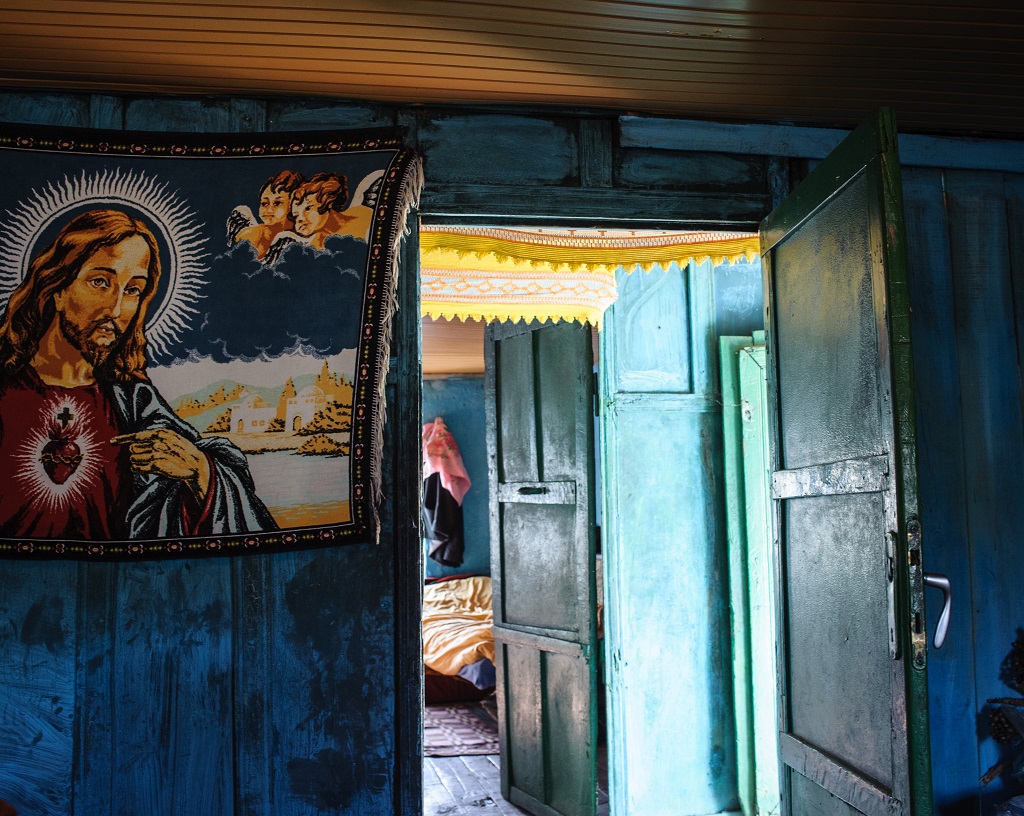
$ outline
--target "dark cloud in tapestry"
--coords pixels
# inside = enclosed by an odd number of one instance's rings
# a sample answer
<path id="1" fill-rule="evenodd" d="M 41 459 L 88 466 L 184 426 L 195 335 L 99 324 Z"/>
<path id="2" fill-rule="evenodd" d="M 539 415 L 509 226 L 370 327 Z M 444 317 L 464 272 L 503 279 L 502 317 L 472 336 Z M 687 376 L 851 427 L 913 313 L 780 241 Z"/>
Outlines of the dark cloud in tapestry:
<path id="1" fill-rule="evenodd" d="M 364 281 L 357 270 L 365 261 L 366 244 L 348 236 L 330 238 L 322 252 L 300 244 L 289 246 L 276 266 L 259 263 L 251 244 L 241 243 L 210 259 L 209 277 L 202 289 L 192 330 L 186 341 L 170 349 L 169 355 L 154 359 L 157 365 L 184 358 L 209 357 L 218 362 L 275 357 L 298 348 L 323 357 L 357 346 Z"/>

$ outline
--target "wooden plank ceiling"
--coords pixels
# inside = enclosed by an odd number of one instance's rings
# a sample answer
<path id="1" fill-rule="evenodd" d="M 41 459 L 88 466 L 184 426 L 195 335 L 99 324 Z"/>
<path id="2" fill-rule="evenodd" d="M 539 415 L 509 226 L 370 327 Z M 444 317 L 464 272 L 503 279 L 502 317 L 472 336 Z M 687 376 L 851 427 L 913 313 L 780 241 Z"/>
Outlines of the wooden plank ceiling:
<path id="1" fill-rule="evenodd" d="M 894 106 L 902 131 L 1005 136 L 1024 132 L 1024 4 L 1017 0 L 984 0 L 971 4 L 929 0 L 713 0 L 625 2 L 589 0 L 521 0 L 517 2 L 477 2 L 470 0 L 129 0 L 0 0 L 0 88 L 91 90 L 109 92 L 316 96 L 401 103 L 525 103 L 734 121 L 773 121 L 848 126 L 881 103 Z"/>

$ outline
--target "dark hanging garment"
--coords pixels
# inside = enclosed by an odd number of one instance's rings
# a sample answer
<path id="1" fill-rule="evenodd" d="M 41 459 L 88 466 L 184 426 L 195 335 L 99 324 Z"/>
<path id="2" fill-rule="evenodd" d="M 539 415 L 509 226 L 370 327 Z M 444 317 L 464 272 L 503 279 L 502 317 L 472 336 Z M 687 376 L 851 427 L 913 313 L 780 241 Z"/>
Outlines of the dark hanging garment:
<path id="1" fill-rule="evenodd" d="M 424 481 L 423 490 L 422 515 L 424 527 L 424 536 L 429 543 L 428 557 L 445 566 L 457 567 L 462 564 L 464 552 L 463 509 L 453 495 L 443 486 L 440 473 L 431 473 Z"/>
<path id="2" fill-rule="evenodd" d="M 424 527 L 424 536 L 429 542 L 428 556 L 445 567 L 461 567 L 464 555 L 464 541 L 462 501 L 471 484 L 456 443 L 441 417 L 424 425 L 422 430 L 423 460 L 423 494 L 422 515 Z"/>

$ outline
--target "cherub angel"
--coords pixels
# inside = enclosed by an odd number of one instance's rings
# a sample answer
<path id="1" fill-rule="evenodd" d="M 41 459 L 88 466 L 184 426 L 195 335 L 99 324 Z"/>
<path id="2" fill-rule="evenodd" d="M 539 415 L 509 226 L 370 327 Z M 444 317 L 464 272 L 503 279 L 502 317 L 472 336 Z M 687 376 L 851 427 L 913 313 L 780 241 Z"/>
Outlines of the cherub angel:
<path id="1" fill-rule="evenodd" d="M 231 246 L 243 240 L 255 246 L 257 259 L 269 264 L 268 253 L 275 238 L 284 231 L 291 231 L 294 227 L 292 216 L 292 200 L 294 191 L 303 184 L 304 178 L 301 174 L 288 170 L 284 170 L 267 180 L 260 190 L 259 217 L 262 223 L 258 222 L 247 205 L 239 205 L 233 209 L 227 220 L 227 244 Z"/>
<path id="2" fill-rule="evenodd" d="M 379 170 L 365 176 L 352 196 L 350 206 L 344 207 L 349 198 L 346 177 L 333 173 L 317 173 L 294 190 L 292 194 L 291 216 L 293 224 L 292 229 L 284 229 L 274 236 L 263 263 L 275 264 L 288 245 L 298 243 L 322 250 L 328 237 L 348 235 L 362 241 L 368 241 L 374 210 L 385 171 Z"/>

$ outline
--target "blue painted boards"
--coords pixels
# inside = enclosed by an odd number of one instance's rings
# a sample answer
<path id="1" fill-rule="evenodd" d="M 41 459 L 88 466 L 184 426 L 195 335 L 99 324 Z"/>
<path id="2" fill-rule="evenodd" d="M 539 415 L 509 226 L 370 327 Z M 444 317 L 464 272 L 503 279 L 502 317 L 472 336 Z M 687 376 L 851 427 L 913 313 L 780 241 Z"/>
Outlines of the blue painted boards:
<path id="1" fill-rule="evenodd" d="M 396 585 L 406 575 L 398 561 L 413 563 L 416 574 L 403 595 L 413 599 L 421 578 L 415 530 L 396 526 L 393 504 L 382 507 L 382 542 L 314 552 L 237 558 L 108 564 L 38 562 L 0 563 L 0 796 L 32 816 L 112 816 L 116 814 L 194 814 L 198 816 L 308 816 L 328 812 L 365 816 L 412 812 L 409 791 L 418 806 L 418 761 L 412 769 L 407 761 L 419 739 L 415 718 L 399 724 L 396 688 L 399 628 L 410 644 L 418 628 L 396 597 Z M 0 96 L 0 119 L 111 128 L 243 131 L 266 127 L 266 105 L 242 100 L 120 100 L 109 96 Z M 415 275 L 400 281 L 401 312 L 395 334 L 408 339 L 396 347 L 392 370 L 404 388 L 389 387 L 383 490 L 397 503 L 415 506 L 418 486 L 419 357 L 416 326 L 406 324 L 418 311 Z M 403 672 L 413 674 L 421 658 L 416 654 Z M 418 706 L 417 691 L 401 693 Z"/>
<path id="2" fill-rule="evenodd" d="M 455 439 L 472 484 L 463 501 L 463 513 L 465 540 L 464 563 L 459 567 L 446 567 L 425 556 L 425 575 L 431 577 L 463 573 L 490 574 L 490 532 L 484 394 L 484 378 L 480 376 L 451 376 L 425 379 L 423 383 L 422 404 L 422 418 L 424 423 L 433 421 L 436 417 L 442 417 Z"/>
<path id="3" fill-rule="evenodd" d="M 371 816 L 418 811 L 418 588 L 423 579 L 417 517 L 420 408 L 415 274 L 404 276 L 389 386 L 383 543 L 326 554 L 156 566 L 0 564 L 0 796 L 18 801 L 23 813 L 83 816 L 141 813 L 306 816 L 330 811 Z M 905 173 L 927 568 L 953 577 L 956 604 L 948 646 L 930 654 L 935 797 L 941 814 L 984 814 L 977 780 L 996 752 L 977 716 L 987 697 L 1004 692 L 997 673 L 1015 627 L 1024 624 L 1022 524 L 1019 355 L 1024 354 L 1024 188 L 1020 177 L 912 169 Z M 719 634 L 728 631 L 723 592 L 722 512 L 715 497 L 720 439 L 708 369 L 714 334 L 747 334 L 761 327 L 758 287 L 730 286 L 728 269 L 715 276 L 713 293 L 690 289 L 690 271 L 661 294 L 627 293 L 612 319 L 625 347 L 602 343 L 602 425 L 615 435 L 604 483 L 615 494 L 631 544 L 612 571 L 625 570 L 610 591 L 625 649 L 610 654 L 609 677 L 647 683 L 620 698 L 612 723 L 617 813 L 662 783 L 693 785 L 692 812 L 714 812 L 734 805 L 728 695 L 729 644 L 721 638 L 692 639 L 695 620 Z M 0 120 L 108 128 L 259 131 L 406 124 L 428 158 L 423 210 L 440 219 L 584 220 L 587 226 L 630 218 L 634 224 L 757 223 L 771 205 L 760 155 L 824 156 L 810 129 L 730 126 L 731 142 L 710 124 L 593 116 L 434 110 L 326 100 L 126 99 L 105 94 L 0 94 Z M 650 655 L 623 663 L 639 637 L 662 645 L 662 634 L 691 646 L 699 677 L 683 686 L 669 666 L 661 689 L 642 677 Z M 959 141 L 941 154 L 944 161 L 1019 170 L 1020 144 Z M 653 501 L 644 491 L 647 484 L 664 489 L 672 499 Z M 665 647 L 674 667 L 688 658 L 682 649 Z M 698 449 L 678 450 L 682 436 L 701 441 Z M 670 596 L 654 609 L 645 599 L 659 591 Z M 734 153 L 706 165 L 702 157 L 724 150 Z M 932 627 L 939 598 L 928 599 Z M 684 564 L 685 542 L 697 542 Z M 678 797 L 664 811 L 678 813 Z"/>
<path id="4" fill-rule="evenodd" d="M 977 780 L 999 757 L 998 747 L 988 734 L 985 700 L 1010 693 L 999 681 L 999 667 L 1019 626 L 1024 625 L 1024 594 L 1020 591 L 1024 560 L 1019 534 L 1024 524 L 1024 507 L 1019 500 L 1024 467 L 1018 351 L 1024 327 L 1014 309 L 1022 295 L 1020 252 L 1024 227 L 1020 205 L 1021 177 L 958 171 L 904 170 L 912 328 L 917 394 L 920 484 L 926 570 L 947 574 L 952 582 L 954 610 L 946 646 L 929 652 L 929 676 L 933 781 L 937 811 L 943 814 L 987 814 L 995 803 L 1009 795 L 1002 781 L 982 790 Z M 934 629 L 942 601 L 937 593 L 926 598 L 930 629 Z"/>

